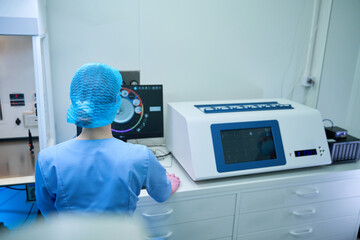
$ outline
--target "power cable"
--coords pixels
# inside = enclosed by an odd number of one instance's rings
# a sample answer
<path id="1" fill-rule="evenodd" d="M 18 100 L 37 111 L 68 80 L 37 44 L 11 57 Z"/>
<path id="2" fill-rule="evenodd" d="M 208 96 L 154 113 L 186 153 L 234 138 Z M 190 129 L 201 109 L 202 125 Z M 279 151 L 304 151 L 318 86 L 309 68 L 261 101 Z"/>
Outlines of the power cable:
<path id="1" fill-rule="evenodd" d="M 31 214 L 33 208 L 35 204 L 33 202 L 32 205 L 25 219 L 21 225 L 19 226 L 21 227 L 25 224 Z"/>
<path id="2" fill-rule="evenodd" d="M 24 191 L 27 189 L 17 188 L 11 187 L 9 186 L 4 187 L 12 190 Z"/>

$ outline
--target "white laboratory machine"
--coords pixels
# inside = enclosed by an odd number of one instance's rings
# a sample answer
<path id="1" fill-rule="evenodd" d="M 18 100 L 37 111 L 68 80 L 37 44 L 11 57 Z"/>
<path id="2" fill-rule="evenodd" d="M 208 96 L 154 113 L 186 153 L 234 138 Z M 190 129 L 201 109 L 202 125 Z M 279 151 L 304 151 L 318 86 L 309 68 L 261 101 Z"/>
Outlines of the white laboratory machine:
<path id="1" fill-rule="evenodd" d="M 247 100 L 204 102 L 177 102 L 168 104 L 168 122 L 166 134 L 167 147 L 193 180 L 201 180 L 274 171 L 307 167 L 331 164 L 331 158 L 323 124 L 321 116 L 319 111 L 310 107 L 284 99 L 262 99 L 260 100 Z"/>

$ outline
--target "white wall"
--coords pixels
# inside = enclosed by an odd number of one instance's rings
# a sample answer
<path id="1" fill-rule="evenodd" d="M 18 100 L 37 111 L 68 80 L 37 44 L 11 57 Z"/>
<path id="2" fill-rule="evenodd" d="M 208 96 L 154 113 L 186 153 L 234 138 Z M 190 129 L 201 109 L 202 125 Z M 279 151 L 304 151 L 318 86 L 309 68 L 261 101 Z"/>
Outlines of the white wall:
<path id="1" fill-rule="evenodd" d="M 358 56 L 357 61 L 356 68 L 352 84 L 351 92 L 349 100 L 349 104 L 347 110 L 346 122 L 344 125 L 349 131 L 349 133 L 359 138 L 360 138 L 360 125 L 359 127 L 360 119 L 360 66 L 360 45 L 359 47 Z"/>
<path id="2" fill-rule="evenodd" d="M 53 85 L 54 90 L 57 142 L 69 139 L 75 134 L 75 126 L 66 123 L 66 111 L 70 104 L 68 95 L 71 79 L 77 68 L 88 62 L 103 62 L 121 70 L 141 70 L 141 83 L 164 84 L 164 103 L 174 101 L 290 97 L 300 101 L 303 96 L 291 95 L 291 90 L 299 88 L 297 84 L 304 72 L 309 41 L 314 1 L 302 0 L 291 1 L 283 0 L 200 0 L 195 1 L 185 0 L 178 0 L 96 1 L 47 0 L 47 10 Z M 317 99 L 317 91 L 310 91 L 308 97 Z M 317 71 L 321 72 L 323 54 L 319 54 L 320 63 Z M 320 25 L 316 27 L 323 30 L 326 38 L 327 26 Z"/>
<path id="3" fill-rule="evenodd" d="M 156 1 L 140 1 L 140 66 L 143 78 L 150 82 L 159 82 L 165 85 L 165 101 L 254 98 L 288 97 L 302 76 L 304 72 L 309 41 L 314 1 L 290 1 L 274 0 L 268 1 L 260 0 L 242 1 L 230 0 L 174 1 L 158 0 Z M 327 26 L 325 26 L 325 33 L 319 33 L 318 37 L 326 36 Z M 186 97 L 179 89 L 186 87 Z M 317 25 L 317 31 L 323 30 L 323 25 Z M 301 96 L 293 96 L 298 100 L 303 100 Z M 322 12 L 321 19 L 326 18 L 326 14 Z M 322 1 L 324 6 L 331 1 Z M 319 59 L 322 64 L 322 54 Z M 318 95 L 316 91 L 310 94 Z"/>
<path id="4" fill-rule="evenodd" d="M 280 96 L 282 89 L 285 95 L 287 90 L 281 88 L 283 82 L 294 81 L 305 61 L 312 9 L 312 4 L 307 1 L 298 1 L 291 3 L 284 1 L 219 1 L 169 1 L 102 1 L 101 3 L 85 1 L 48 1 L 48 9 L 52 70 L 55 93 L 55 110 L 58 141 L 62 141 L 72 136 L 74 127 L 66 123 L 66 111 L 70 103 L 68 97 L 70 82 L 75 70 L 85 62 L 100 61 L 123 70 L 130 69 L 140 69 L 142 83 L 160 83 L 164 85 L 164 101 L 253 98 Z"/>
<path id="5" fill-rule="evenodd" d="M 69 93 L 71 79 L 78 68 L 85 63 L 94 62 L 103 62 L 120 69 L 125 70 L 134 70 L 139 69 L 139 32 L 138 1 L 113 1 L 109 0 L 101 1 L 95 1 L 81 0 L 77 1 L 67 0 L 63 1 L 49 0 L 47 3 L 47 20 L 49 32 L 50 58 L 54 95 L 54 104 L 57 140 L 58 142 L 66 140 L 74 136 L 76 132 L 75 125 L 66 123 L 66 113 L 70 104 Z"/>
<path id="6" fill-rule="evenodd" d="M 147 82 L 158 82 L 164 84 L 165 91 L 165 101 L 259 98 L 280 96 L 286 93 L 286 89 L 282 89 L 283 82 L 288 82 L 293 80 L 304 65 L 306 56 L 307 44 L 310 26 L 312 4 L 308 1 L 297 1 L 290 3 L 286 1 L 227 1 L 213 0 L 193 1 L 189 0 L 181 1 L 173 1 L 159 0 L 157 1 L 142 1 L 140 8 L 140 57 L 141 77 Z"/>
<path id="7" fill-rule="evenodd" d="M 334 0 L 327 43 L 320 91 L 319 93 L 318 108 L 322 113 L 323 117 L 331 119 L 335 125 L 348 129 L 350 134 L 354 135 L 360 138 L 360 81 L 360 0 Z"/>

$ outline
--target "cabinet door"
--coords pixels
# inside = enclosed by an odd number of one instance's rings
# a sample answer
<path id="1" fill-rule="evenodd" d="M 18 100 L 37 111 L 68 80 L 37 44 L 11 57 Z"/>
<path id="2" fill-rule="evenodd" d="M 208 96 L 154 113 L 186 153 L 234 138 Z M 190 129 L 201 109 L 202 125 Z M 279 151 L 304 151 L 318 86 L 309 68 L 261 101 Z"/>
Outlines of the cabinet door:
<path id="1" fill-rule="evenodd" d="M 229 195 L 195 199 L 164 203 L 145 206 L 138 206 L 134 215 L 141 216 L 150 227 L 154 227 L 175 224 L 209 219 L 235 215 L 235 201 L 236 197 L 235 194 Z"/>
<path id="2" fill-rule="evenodd" d="M 184 240 L 192 240 L 193 239 L 200 240 L 221 239 L 226 237 L 231 238 L 233 230 L 233 224 L 234 216 L 226 217 L 219 218 L 186 223 L 180 224 L 171 225 L 149 229 L 150 233 L 148 238 L 153 240 L 158 239 Z"/>
<path id="3" fill-rule="evenodd" d="M 281 188 L 252 192 L 242 193 L 240 210 L 242 213 L 255 211 L 259 211 L 268 209 L 281 208 L 289 206 L 293 206 L 316 202 L 325 201 L 350 197 L 360 196 L 360 188 L 354 186 L 360 186 L 360 179 L 349 179 L 351 180 L 346 180 L 323 183 L 316 183 L 309 185 L 302 185 L 285 188 Z"/>
<path id="4" fill-rule="evenodd" d="M 316 203 L 285 208 L 240 214 L 238 226 L 238 234 L 244 234 L 288 226 L 298 225 L 301 224 L 335 218 L 350 216 L 358 213 L 360 208 L 360 197 L 356 198 L 352 198 Z"/>
<path id="5" fill-rule="evenodd" d="M 358 226 L 358 215 L 347 217 L 334 219 L 326 221 L 316 222 L 300 225 L 293 226 L 284 228 L 280 228 L 268 231 L 264 231 L 255 233 L 242 235 L 238 235 L 237 239 L 256 240 L 273 239 L 290 240 L 307 239 L 311 240 L 326 239 L 333 239 L 334 236 L 340 236 L 343 238 L 338 238 L 338 240 L 347 240 L 356 239 L 356 235 Z"/>

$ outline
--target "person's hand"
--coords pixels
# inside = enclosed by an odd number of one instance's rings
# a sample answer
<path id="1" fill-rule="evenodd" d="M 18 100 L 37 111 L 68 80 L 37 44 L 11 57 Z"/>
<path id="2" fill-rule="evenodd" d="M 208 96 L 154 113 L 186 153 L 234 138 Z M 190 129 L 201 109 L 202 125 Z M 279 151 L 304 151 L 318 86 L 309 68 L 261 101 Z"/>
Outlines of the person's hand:
<path id="1" fill-rule="evenodd" d="M 167 178 L 170 180 L 172 189 L 171 191 L 171 195 L 175 192 L 176 192 L 180 184 L 180 180 L 179 178 L 174 175 L 176 174 L 167 174 Z"/>

